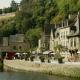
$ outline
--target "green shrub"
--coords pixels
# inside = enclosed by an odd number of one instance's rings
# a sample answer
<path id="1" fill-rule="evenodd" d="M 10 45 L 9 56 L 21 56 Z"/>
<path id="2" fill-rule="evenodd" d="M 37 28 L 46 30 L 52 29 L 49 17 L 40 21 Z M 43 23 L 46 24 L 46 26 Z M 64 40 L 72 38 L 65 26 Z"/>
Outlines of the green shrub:
<path id="1" fill-rule="evenodd" d="M 64 56 L 63 58 L 60 54 L 61 53 L 56 53 L 54 57 L 54 59 L 57 59 L 58 61 L 58 63 L 63 63 Z"/>

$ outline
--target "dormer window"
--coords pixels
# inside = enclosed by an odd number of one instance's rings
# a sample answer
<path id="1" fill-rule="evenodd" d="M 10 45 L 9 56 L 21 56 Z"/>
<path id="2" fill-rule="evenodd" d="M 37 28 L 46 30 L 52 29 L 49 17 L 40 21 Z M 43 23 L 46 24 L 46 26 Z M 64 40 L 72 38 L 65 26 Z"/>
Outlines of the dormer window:
<path id="1" fill-rule="evenodd" d="M 77 29 L 76 30 L 76 26 L 72 26 L 71 29 L 71 31 L 75 33 Z"/>

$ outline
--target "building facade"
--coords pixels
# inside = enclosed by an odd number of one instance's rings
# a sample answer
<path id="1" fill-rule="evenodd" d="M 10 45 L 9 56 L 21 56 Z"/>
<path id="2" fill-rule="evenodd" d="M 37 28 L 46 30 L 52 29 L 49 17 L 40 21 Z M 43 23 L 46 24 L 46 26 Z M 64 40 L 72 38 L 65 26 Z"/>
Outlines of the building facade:
<path id="1" fill-rule="evenodd" d="M 55 46 L 60 45 L 64 47 L 65 48 L 73 50 L 76 49 L 80 50 L 80 15 L 78 11 L 78 14 L 75 15 L 74 19 L 71 20 L 71 18 L 69 14 L 69 19 L 67 20 L 62 21 L 61 25 L 62 23 L 62 25 L 58 27 L 59 26 L 54 26 L 55 28 L 55 34 L 52 33 L 54 33 L 52 29 L 51 28 L 50 42 L 50 50 L 53 50 L 54 52 L 54 47 L 57 47 Z"/>
<path id="2" fill-rule="evenodd" d="M 25 40 L 24 34 L 17 34 L 15 35 L 11 35 L 8 37 L 2 37 L 1 41 L 2 39 L 2 41 L 0 45 L 0 51 L 5 51 L 5 52 L 9 51 L 14 52 L 25 52 L 29 50 L 30 49 L 30 45 L 28 40 L 26 38 Z"/>
<path id="3" fill-rule="evenodd" d="M 80 50 L 80 15 L 78 11 L 77 17 L 76 15 L 74 26 L 73 24 L 72 28 L 73 27 L 75 28 L 71 29 L 71 32 L 69 36 L 68 35 L 69 43 L 69 49 L 76 49 Z"/>

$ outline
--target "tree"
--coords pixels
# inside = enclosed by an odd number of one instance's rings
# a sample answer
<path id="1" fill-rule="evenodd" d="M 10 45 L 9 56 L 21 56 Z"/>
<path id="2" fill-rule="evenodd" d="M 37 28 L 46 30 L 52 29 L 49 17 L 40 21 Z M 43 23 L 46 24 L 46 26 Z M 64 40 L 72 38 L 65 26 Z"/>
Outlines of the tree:
<path id="1" fill-rule="evenodd" d="M 12 0 L 10 5 L 12 5 L 10 7 L 12 8 L 12 12 L 15 12 L 16 11 L 18 7 L 18 3 L 17 3 L 13 0 Z"/>
<path id="2" fill-rule="evenodd" d="M 17 33 L 17 31 L 15 27 L 15 23 L 9 22 L 11 23 L 8 23 L 2 27 L 1 26 L 0 32 L 1 30 L 1 35 L 4 36 L 8 37 L 9 35 L 13 35 Z"/>
<path id="3" fill-rule="evenodd" d="M 31 48 L 33 48 L 37 46 L 38 46 L 38 40 L 41 36 L 42 32 L 42 29 L 40 28 L 36 28 L 32 29 L 29 29 L 31 30 L 27 31 L 25 36 L 27 37 L 25 38 L 28 38 L 31 44 Z"/>
<path id="4" fill-rule="evenodd" d="M 24 33 L 30 29 L 31 28 L 32 28 L 34 23 L 33 22 L 33 17 L 32 19 L 33 11 L 33 3 L 29 1 L 34 1 L 32 0 L 22 0 L 21 5 L 21 10 L 16 13 L 15 22 L 16 20 L 16 27 L 19 33 Z"/>
<path id="5" fill-rule="evenodd" d="M 78 2 L 80 0 L 61 0 L 59 3 L 59 0 L 57 0 L 57 1 L 59 8 L 59 13 L 66 15 L 64 16 L 65 18 L 69 15 L 67 14 L 72 14 L 78 12 L 79 8 L 78 6 L 77 8 Z"/>
<path id="6" fill-rule="evenodd" d="M 62 45 L 58 45 L 55 47 L 54 48 L 56 52 L 58 50 L 60 53 L 62 51 L 64 47 Z"/>
<path id="7" fill-rule="evenodd" d="M 0 9 L 0 14 L 2 14 L 2 9 Z"/>
<path id="8" fill-rule="evenodd" d="M 8 24 L 9 20 L 7 23 L 2 22 L 2 24 L 0 24 L 0 33 L 4 36 L 6 35 L 7 36 L 11 34 L 18 33 L 16 32 L 21 33 L 23 33 L 29 38 L 32 45 L 32 47 L 38 46 L 37 45 L 38 43 L 37 42 L 39 38 L 38 36 L 40 36 L 40 32 L 39 34 L 40 29 L 43 29 L 45 24 L 45 23 L 50 24 L 50 23 L 52 24 L 56 23 L 56 24 L 60 22 L 63 19 L 68 17 L 68 14 L 72 13 L 76 13 L 79 9 L 80 11 L 80 4 L 79 6 L 80 0 L 22 0 L 20 6 L 20 10 L 18 10 L 17 11 L 18 4 L 13 0 L 12 0 L 11 5 L 11 7 L 7 8 L 4 9 L 5 14 L 6 13 L 13 12 L 17 10 L 15 18 L 14 18 L 13 22 L 14 20 L 14 25 L 10 23 L 9 23 Z M 1 11 L 0 9 L 0 13 L 2 13 Z M 9 21 L 11 22 L 13 20 Z"/>
<path id="9" fill-rule="evenodd" d="M 58 8 L 58 6 L 55 0 L 50 0 L 49 2 L 48 0 L 45 6 L 46 10 L 45 12 L 46 18 L 50 24 L 51 19 L 57 15 L 59 11 Z"/>
<path id="10" fill-rule="evenodd" d="M 79 12 L 80 10 L 80 0 L 78 0 L 77 4 L 77 8 Z"/>
<path id="11" fill-rule="evenodd" d="M 13 12 L 11 7 L 7 7 L 9 8 L 4 8 L 3 11 L 5 13 L 9 13 Z"/>

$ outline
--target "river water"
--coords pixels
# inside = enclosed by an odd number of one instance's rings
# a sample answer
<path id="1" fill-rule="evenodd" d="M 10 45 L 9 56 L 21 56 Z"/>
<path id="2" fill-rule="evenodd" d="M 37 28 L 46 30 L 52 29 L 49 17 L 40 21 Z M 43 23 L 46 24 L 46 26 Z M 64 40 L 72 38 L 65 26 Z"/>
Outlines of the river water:
<path id="1" fill-rule="evenodd" d="M 0 72 L 0 80 L 80 80 L 80 78 L 74 78 L 66 77 L 54 76 L 53 74 L 53 76 L 45 74 L 37 73 L 29 72 L 25 73 L 21 72 Z"/>

